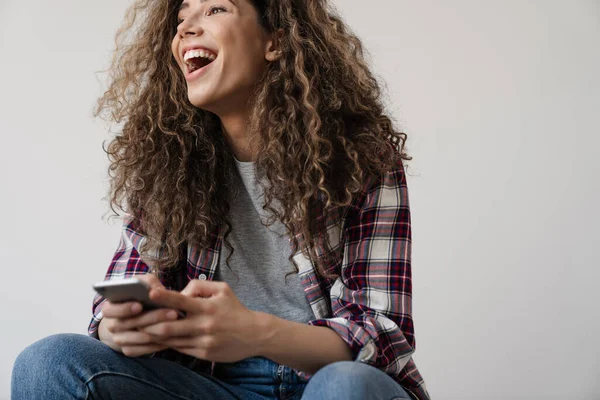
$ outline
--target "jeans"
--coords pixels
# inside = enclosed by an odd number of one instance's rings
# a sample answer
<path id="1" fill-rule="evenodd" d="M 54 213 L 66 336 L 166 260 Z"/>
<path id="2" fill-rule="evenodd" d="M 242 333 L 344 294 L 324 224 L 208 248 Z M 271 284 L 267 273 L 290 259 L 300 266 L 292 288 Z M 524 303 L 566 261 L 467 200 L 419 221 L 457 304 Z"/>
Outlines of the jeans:
<path id="1" fill-rule="evenodd" d="M 228 400 L 232 399 L 255 400 L 277 399 L 296 400 L 321 400 L 330 399 L 359 400 L 372 399 L 391 400 L 411 398 L 393 379 L 378 369 L 363 363 L 347 361 L 334 363 L 321 368 L 308 382 L 300 377 L 289 367 L 278 364 L 264 357 L 252 357 L 233 363 L 216 363 L 212 375 L 206 370 L 199 371 L 166 359 L 154 357 L 129 357 L 117 352 L 98 340 L 84 335 L 72 334 L 59 334 L 44 338 L 27 347 L 17 358 L 13 367 L 11 387 L 11 400 L 96 399 L 125 399 L 129 400 L 178 399 Z"/>

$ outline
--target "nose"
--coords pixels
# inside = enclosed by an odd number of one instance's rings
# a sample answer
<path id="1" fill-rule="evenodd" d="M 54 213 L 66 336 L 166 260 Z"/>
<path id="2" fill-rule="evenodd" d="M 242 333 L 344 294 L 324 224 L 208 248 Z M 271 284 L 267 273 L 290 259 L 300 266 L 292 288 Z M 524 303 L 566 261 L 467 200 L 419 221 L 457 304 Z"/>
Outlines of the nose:
<path id="1" fill-rule="evenodd" d="M 197 23 L 190 21 L 193 18 L 186 18 L 177 28 L 178 35 L 182 38 L 189 36 L 197 36 L 203 34 L 203 28 Z"/>

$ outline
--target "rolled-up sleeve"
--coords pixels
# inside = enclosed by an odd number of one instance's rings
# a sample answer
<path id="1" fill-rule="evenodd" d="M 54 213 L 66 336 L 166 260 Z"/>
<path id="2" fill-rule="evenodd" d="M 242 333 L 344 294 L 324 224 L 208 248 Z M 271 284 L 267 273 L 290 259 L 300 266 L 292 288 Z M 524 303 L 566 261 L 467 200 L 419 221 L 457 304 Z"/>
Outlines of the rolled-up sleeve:
<path id="1" fill-rule="evenodd" d="M 355 361 L 367 363 L 381 369 L 389 375 L 398 375 L 410 359 L 415 349 L 415 342 L 412 315 L 411 246 L 411 220 L 407 187 L 403 166 L 399 167 L 375 180 L 365 190 L 353 216 L 345 225 L 345 242 L 340 276 L 331 286 L 330 297 L 333 317 L 310 321 L 309 325 L 329 327 L 339 334 L 352 350 Z M 310 378 L 311 374 L 301 373 L 305 378 Z"/>
<path id="2" fill-rule="evenodd" d="M 149 273 L 150 269 L 149 266 L 143 262 L 137 250 L 145 238 L 137 232 L 135 228 L 133 217 L 128 214 L 124 215 L 120 241 L 105 276 L 105 280 L 110 280 L 121 279 L 137 275 Z M 92 313 L 93 315 L 88 327 L 88 335 L 98 339 L 98 328 L 103 316 L 102 311 L 102 307 L 106 299 L 98 293 L 93 297 Z"/>

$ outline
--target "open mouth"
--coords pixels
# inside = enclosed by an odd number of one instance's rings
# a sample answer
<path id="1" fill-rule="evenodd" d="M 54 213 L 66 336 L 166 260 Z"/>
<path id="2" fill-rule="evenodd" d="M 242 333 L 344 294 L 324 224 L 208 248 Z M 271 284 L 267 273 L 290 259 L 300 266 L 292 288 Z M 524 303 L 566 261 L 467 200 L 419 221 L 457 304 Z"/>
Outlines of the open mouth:
<path id="1" fill-rule="evenodd" d="M 184 61 L 187 67 L 189 74 L 197 70 L 205 67 L 212 63 L 216 59 L 217 55 L 211 52 L 203 50 L 189 50 L 184 56 Z"/>
<path id="2" fill-rule="evenodd" d="M 191 73 L 208 65 L 212 63 L 215 60 L 210 60 L 203 58 L 194 58 L 192 59 L 186 63 L 188 66 L 188 71 Z"/>

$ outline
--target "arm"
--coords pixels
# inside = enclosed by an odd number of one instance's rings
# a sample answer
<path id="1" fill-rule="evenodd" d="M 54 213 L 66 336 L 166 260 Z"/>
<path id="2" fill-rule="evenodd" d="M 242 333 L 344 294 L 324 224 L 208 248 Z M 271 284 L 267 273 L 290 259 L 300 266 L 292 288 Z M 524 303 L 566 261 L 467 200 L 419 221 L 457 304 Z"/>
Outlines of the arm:
<path id="1" fill-rule="evenodd" d="M 259 328 L 259 354 L 280 364 L 286 365 L 300 371 L 304 371 L 313 374 L 324 366 L 337 361 L 350 361 L 353 357 L 349 346 L 340 337 L 336 332 L 325 327 L 307 325 L 279 318 L 267 313 L 257 312 L 257 321 Z"/>
<path id="2" fill-rule="evenodd" d="M 411 245 L 411 227 L 407 187 L 403 167 L 398 168 L 371 182 L 366 184 L 362 195 L 355 203 L 353 212 L 346 223 L 344 255 L 340 276 L 332 285 L 330 292 L 333 317 L 311 321 L 309 325 L 313 327 L 327 327 L 338 335 L 351 350 L 353 360 L 375 366 L 390 375 L 397 375 L 410 360 L 415 348 L 415 343 L 412 316 Z M 310 378 L 309 371 L 298 371 L 302 377 Z M 315 357 L 322 358 L 320 354 L 306 348 Z M 274 346 L 284 342 L 274 340 Z"/>

